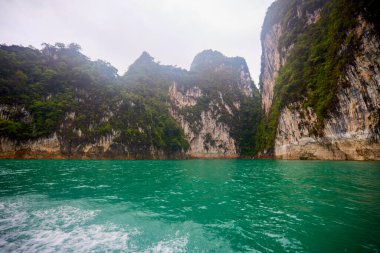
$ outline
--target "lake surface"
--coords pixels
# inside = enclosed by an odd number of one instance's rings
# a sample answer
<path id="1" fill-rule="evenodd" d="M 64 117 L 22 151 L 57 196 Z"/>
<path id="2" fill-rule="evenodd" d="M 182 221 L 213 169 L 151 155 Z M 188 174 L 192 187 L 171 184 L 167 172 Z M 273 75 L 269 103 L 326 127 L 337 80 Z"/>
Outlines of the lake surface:
<path id="1" fill-rule="evenodd" d="M 101 161 L 1 160 L 0 165 L 0 252 L 184 252 L 380 252 L 380 163 L 370 162 L 275 161 L 269 160 L 198 160 L 176 161 Z"/>

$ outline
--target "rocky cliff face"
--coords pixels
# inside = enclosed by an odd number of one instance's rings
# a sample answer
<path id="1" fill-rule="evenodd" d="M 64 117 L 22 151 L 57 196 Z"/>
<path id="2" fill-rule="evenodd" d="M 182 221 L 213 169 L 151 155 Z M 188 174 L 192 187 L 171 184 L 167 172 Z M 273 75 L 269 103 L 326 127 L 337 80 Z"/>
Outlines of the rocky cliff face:
<path id="1" fill-rule="evenodd" d="M 180 153 L 168 154 L 152 145 L 147 148 L 143 148 L 123 142 L 120 138 L 121 134 L 120 130 L 112 130 L 108 133 L 101 134 L 97 136 L 93 136 L 88 132 L 105 122 L 109 123 L 113 114 L 111 111 L 103 111 L 100 122 L 94 122 L 87 126 L 89 131 L 84 131 L 76 127 L 75 121 L 77 116 L 75 112 L 67 112 L 57 131 L 50 135 L 51 136 L 29 139 L 16 139 L 5 136 L 0 137 L 0 158 L 52 159 L 148 159 L 157 159 L 180 158 L 185 157 Z M 26 115 L 26 120 L 32 120 L 29 112 L 23 106 L 16 106 L 2 105 L 0 108 L 0 115 L 3 120 L 9 118 L 9 115 L 16 114 Z M 139 131 L 145 131 L 141 127 Z M 121 113 L 116 110 L 115 113 Z M 122 101 L 119 105 L 121 107 Z"/>
<path id="2" fill-rule="evenodd" d="M 278 43 L 279 39 L 282 35 L 282 28 L 279 24 L 275 24 L 265 36 L 262 42 L 263 53 L 262 56 L 262 70 L 260 86 L 261 90 L 262 102 L 262 108 L 267 116 L 273 100 L 273 91 L 275 83 L 275 79 L 278 77 L 278 72 L 283 65 L 284 59 L 281 55 Z"/>
<path id="3" fill-rule="evenodd" d="M 152 147 L 147 150 L 137 152 L 124 144 L 117 143 L 115 140 L 115 136 L 111 135 L 103 136 L 91 143 L 82 143 L 81 145 L 71 146 L 71 151 L 67 153 L 64 149 L 68 143 L 64 143 L 55 132 L 52 136 L 48 137 L 40 138 L 36 140 L 18 141 L 3 137 L 0 138 L 0 159 L 12 159 L 16 158 L 29 159 L 106 159 L 126 159 L 130 160 L 139 159 L 172 159 L 185 158 L 185 156 L 180 154 L 174 155 L 169 155 L 162 151 Z"/>
<path id="4" fill-rule="evenodd" d="M 347 87 L 341 87 L 337 95 L 337 101 L 335 110 L 331 112 L 329 119 L 324 124 L 322 137 L 315 136 L 312 131 L 316 123 L 317 119 L 315 115 L 310 108 L 306 110 L 297 105 L 289 106 L 282 111 L 280 118 L 275 147 L 275 153 L 277 158 L 294 159 L 305 158 L 342 160 L 346 159 L 355 160 L 376 160 L 380 159 L 380 131 L 379 127 L 380 109 L 380 59 L 378 56 L 380 43 L 379 38 L 375 35 L 373 25 L 369 24 L 361 18 L 359 24 L 355 30 L 356 34 L 360 40 L 360 48 L 356 53 L 354 62 L 347 66 L 344 77 L 350 85 Z"/>
<path id="5" fill-rule="evenodd" d="M 191 68 L 191 73 L 195 81 L 192 85 L 173 82 L 169 89 L 169 102 L 171 115 L 174 117 L 184 131 L 190 146 L 187 154 L 191 157 L 208 158 L 234 158 L 239 156 L 241 151 L 236 140 L 237 136 L 233 129 L 238 122 L 233 122 L 238 116 L 242 109 L 241 102 L 243 98 L 250 101 L 258 100 L 256 95 L 254 98 L 254 87 L 246 64 L 244 60 L 240 58 L 228 58 L 215 51 L 207 50 L 196 56 Z M 253 111 L 257 108 L 248 108 Z"/>
<path id="6" fill-rule="evenodd" d="M 320 3 L 308 9 L 301 8 L 302 4 L 288 1 L 290 6 L 281 6 L 286 1 L 276 1 L 268 11 L 266 19 L 264 22 L 264 28 L 261 35 L 262 51 L 261 64 L 260 87 L 262 108 L 266 116 L 268 115 L 273 99 L 275 82 L 280 70 L 284 65 L 287 57 L 294 44 L 291 42 L 286 44 L 281 41 L 292 26 L 296 23 L 304 29 L 308 26 L 317 22 L 320 18 Z M 290 18 L 284 22 L 284 17 L 280 18 L 282 14 L 280 8 L 286 9 L 290 7 Z M 268 16 L 270 15 L 276 15 L 276 18 Z M 319 3 L 324 1 L 315 1 Z"/>
<path id="7" fill-rule="evenodd" d="M 0 158 L 115 159 L 173 159 L 193 157 L 198 158 L 233 158 L 243 155 L 253 155 L 254 132 L 260 116 L 259 94 L 252 81 L 245 60 L 239 57 L 228 58 L 216 51 L 206 50 L 195 57 L 190 71 L 170 66 L 159 65 L 146 51 L 139 57 L 124 76 L 118 76 L 115 68 L 103 61 L 92 61 L 78 51 L 80 47 L 73 45 L 66 46 L 59 42 L 56 46 L 46 44 L 44 50 L 15 46 L 0 45 Z"/>
<path id="8" fill-rule="evenodd" d="M 15 141 L 5 137 L 0 137 L 0 158 L 31 158 L 35 159 L 50 158 L 64 158 L 60 151 L 60 144 L 56 134 L 53 134 L 51 137 L 43 138 L 37 140 L 21 141 Z"/>
<path id="9" fill-rule="evenodd" d="M 344 65 L 342 73 L 337 81 L 336 89 L 333 102 L 327 112 L 326 118 L 322 119 L 316 115 L 315 110 L 308 105 L 308 98 L 306 94 L 296 102 L 286 104 L 280 111 L 274 146 L 274 157 L 281 159 L 317 159 L 340 160 L 380 160 L 380 60 L 379 53 L 380 43 L 378 31 L 374 24 L 365 19 L 359 12 L 356 18 L 356 27 L 345 32 L 355 38 L 356 46 L 353 50 L 353 57 Z M 292 54 L 291 48 L 296 45 L 290 41 L 288 48 L 282 48 L 278 46 L 284 38 L 283 33 L 288 31 L 279 22 L 272 25 L 263 35 L 263 64 L 261 80 L 262 104 L 267 115 L 273 100 L 275 83 L 279 73 L 286 64 L 287 57 Z M 300 21 L 303 28 L 318 22 L 323 12 L 323 6 L 314 11 L 306 13 L 306 17 Z M 347 50 L 347 44 L 342 44 L 336 58 L 345 57 Z M 294 16 L 297 20 L 302 14 Z M 324 103 L 321 96 L 319 103 Z"/>
<path id="10" fill-rule="evenodd" d="M 218 121 L 221 115 L 218 111 L 222 110 L 232 114 L 230 107 L 224 103 L 222 95 L 220 92 L 220 99 L 212 100 L 208 106 L 201 111 L 199 119 L 194 120 L 185 118 L 187 117 L 181 113 L 181 110 L 193 107 L 197 105 L 198 99 L 202 99 L 202 90 L 198 87 L 192 87 L 182 92 L 178 91 L 177 84 L 175 82 L 169 89 L 169 95 L 171 110 L 170 109 L 171 114 L 176 120 L 184 131 L 190 146 L 188 153 L 190 157 L 207 158 L 211 158 L 226 157 L 231 158 L 238 157 L 239 155 L 236 148 L 235 141 L 230 134 L 230 128 L 226 123 Z"/>

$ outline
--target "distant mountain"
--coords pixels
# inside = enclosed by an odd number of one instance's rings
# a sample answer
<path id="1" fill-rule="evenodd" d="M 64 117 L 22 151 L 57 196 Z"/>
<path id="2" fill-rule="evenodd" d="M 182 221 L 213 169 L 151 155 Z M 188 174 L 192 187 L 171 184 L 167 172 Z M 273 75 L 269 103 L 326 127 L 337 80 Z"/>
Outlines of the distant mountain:
<path id="1" fill-rule="evenodd" d="M 252 81 L 245 60 L 239 57 L 229 58 L 216 51 L 206 50 L 197 55 L 194 59 L 190 71 L 183 70 L 169 66 L 163 66 L 155 63 L 152 57 L 145 53 L 132 65 L 122 79 L 128 88 L 135 93 L 145 98 L 153 99 L 166 105 L 170 114 L 182 128 L 190 149 L 185 153 L 190 157 L 228 157 L 253 156 L 255 151 L 255 131 L 261 116 L 260 100 L 259 93 Z"/>
<path id="2" fill-rule="evenodd" d="M 189 71 L 157 63 L 146 51 L 134 62 L 122 77 L 113 66 L 103 61 L 92 61 L 80 52 L 80 46 L 76 44 L 65 45 L 61 43 L 53 45 L 45 44 L 42 50 L 18 46 L 0 46 L 0 158 L 152 159 L 264 157 L 284 159 L 380 160 L 380 6 L 377 1 L 329 0 L 277 0 L 269 8 L 263 25 L 261 37 L 263 51 L 259 91 L 253 83 L 245 60 L 240 57 L 227 57 L 218 51 L 206 50 L 195 56 Z"/>
<path id="3" fill-rule="evenodd" d="M 157 159 L 199 157 L 236 157 L 240 155 L 253 155 L 254 133 L 252 126 L 258 122 L 261 114 L 258 91 L 251 80 L 244 60 L 240 57 L 235 68 L 225 68 L 234 58 L 228 58 L 216 52 L 220 61 L 218 73 L 210 74 L 205 70 L 199 72 L 159 65 L 146 51 L 139 57 L 124 76 L 118 76 L 115 68 L 105 61 L 91 61 L 80 52 L 80 45 L 56 43 L 55 46 L 46 44 L 42 50 L 17 46 L 0 46 L 0 158 L 36 158 Z M 196 96 L 190 93 L 196 89 Z"/>

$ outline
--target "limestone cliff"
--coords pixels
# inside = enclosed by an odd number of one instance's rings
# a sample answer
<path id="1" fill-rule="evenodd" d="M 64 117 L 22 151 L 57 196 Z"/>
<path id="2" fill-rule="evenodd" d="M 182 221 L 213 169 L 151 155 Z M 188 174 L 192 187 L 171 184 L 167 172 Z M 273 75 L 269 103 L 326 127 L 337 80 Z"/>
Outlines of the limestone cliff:
<path id="1" fill-rule="evenodd" d="M 154 159 L 183 158 L 188 145 L 183 132 L 177 123 L 170 115 L 166 105 L 160 101 L 153 101 L 150 96 L 132 91 L 132 79 L 128 83 L 117 74 L 117 70 L 105 61 L 92 61 L 80 52 L 80 46 L 73 44 L 66 46 L 59 42 L 55 46 L 46 44 L 42 50 L 26 47 L 0 45 L 0 158 L 64 158 L 87 159 Z M 149 57 L 145 52 L 139 62 L 151 62 Z M 154 75 L 161 75 L 154 71 Z M 141 71 L 144 76 L 147 72 Z"/>
<path id="2" fill-rule="evenodd" d="M 278 0 L 270 8 L 265 19 L 261 36 L 262 53 L 261 60 L 261 65 L 260 86 L 262 107 L 265 115 L 268 115 L 273 99 L 275 82 L 280 70 L 284 65 L 287 57 L 294 44 L 293 40 L 287 43 L 284 43 L 284 37 L 289 35 L 289 31 L 296 22 L 299 27 L 305 28 L 310 25 L 316 23 L 320 18 L 321 5 L 326 1 L 321 0 L 315 1 L 315 4 L 306 9 L 299 1 L 284 1 Z M 289 10 L 288 14 L 288 19 L 285 20 L 285 10 Z"/>
<path id="3" fill-rule="evenodd" d="M 65 117 L 56 131 L 49 136 L 29 139 L 15 139 L 9 136 L 4 136 L 0 137 L 0 158 L 52 159 L 154 159 L 185 158 L 181 153 L 167 153 L 163 150 L 157 149 L 154 145 L 146 146 L 132 145 L 125 141 L 121 137 L 121 131 L 112 129 L 108 132 L 94 136 L 92 131 L 104 123 L 112 122 L 114 114 L 122 113 L 119 108 L 123 106 L 123 101 L 119 101 L 118 108 L 114 112 L 110 111 L 105 111 L 101 112 L 101 119 L 97 122 L 94 121 L 88 125 L 86 130 L 82 131 L 77 125 L 76 119 L 78 117 L 76 112 L 67 112 Z M 22 114 L 27 115 L 26 119 L 30 120 L 31 114 L 22 107 L 3 105 L 0 108 L 0 118 L 3 120 L 9 119 L 12 114 Z M 145 128 L 138 128 L 142 133 Z"/>
<path id="4" fill-rule="evenodd" d="M 208 106 L 206 105 L 200 113 L 200 118 L 195 120 L 186 118 L 186 113 L 182 113 L 184 109 L 196 106 L 197 100 L 202 98 L 202 92 L 200 88 L 196 87 L 192 87 L 182 93 L 177 88 L 175 81 L 169 89 L 169 96 L 171 109 L 170 111 L 173 116 L 181 126 L 184 131 L 190 146 L 188 153 L 191 157 L 206 158 L 216 158 L 224 157 L 233 158 L 239 156 L 236 146 L 235 141 L 230 134 L 231 129 L 227 124 L 218 120 L 221 116 L 220 110 L 222 112 L 226 111 L 231 114 L 233 113 L 229 106 L 225 104 L 221 92 L 219 98 L 215 100 L 212 100 Z"/>
<path id="5" fill-rule="evenodd" d="M 255 132 L 261 113 L 258 91 L 252 82 L 245 59 L 238 57 L 228 58 L 216 51 L 206 50 L 195 57 L 190 71 L 157 63 L 146 51 L 134 62 L 123 76 L 119 76 L 116 69 L 106 62 L 100 61 L 92 61 L 81 53 L 79 45 L 58 43 L 54 46 L 46 44 L 42 50 L 26 47 L 0 45 L 0 158 L 115 159 L 173 159 L 194 157 L 199 158 L 234 158 L 240 156 L 250 156 L 254 155 Z"/>
<path id="6" fill-rule="evenodd" d="M 250 128 L 254 130 L 258 122 L 259 113 L 258 96 L 257 90 L 254 86 L 244 59 L 237 57 L 233 58 L 229 58 L 216 51 L 206 50 L 195 57 L 190 70 L 190 74 L 193 80 L 190 84 L 181 82 L 173 82 L 169 88 L 169 102 L 171 114 L 180 125 L 184 132 L 189 143 L 190 147 L 187 153 L 190 157 L 213 158 L 223 157 L 228 158 L 233 158 L 247 153 L 247 147 L 243 147 L 244 142 L 249 143 L 253 149 L 253 144 L 249 139 L 243 140 L 243 128 Z M 252 125 L 249 125 L 243 121 L 249 119 Z M 243 115 L 243 111 L 249 111 L 247 114 Z M 251 136 L 255 135 L 251 131 Z"/>
<path id="7" fill-rule="evenodd" d="M 282 159 L 374 160 L 380 160 L 380 50 L 379 31 L 374 22 L 366 2 L 334 1 L 328 3 L 321 1 L 312 7 L 304 5 L 303 1 L 292 1 L 287 13 L 291 18 L 281 17 L 274 21 L 267 18 L 262 35 L 263 55 L 261 82 L 262 105 L 267 116 L 278 115 L 277 128 L 275 132 L 274 149 L 274 157 Z M 322 31 L 324 25 L 317 22 L 331 22 L 338 17 L 332 15 L 336 6 L 344 6 L 339 14 L 343 20 L 348 12 L 356 20 L 350 24 L 342 23 L 342 37 L 329 42 L 334 60 L 323 58 L 323 52 L 312 53 L 313 59 L 307 57 L 297 62 L 294 57 L 303 58 L 299 54 L 303 39 L 299 34 L 315 36 L 309 47 L 321 48 L 317 43 L 329 38 L 330 34 L 321 35 L 307 31 Z M 305 67 L 296 69 L 298 64 L 310 65 L 319 71 L 317 80 L 309 75 L 311 71 Z M 328 71 L 324 72 L 335 60 L 337 67 L 333 68 L 333 74 L 323 81 L 324 76 Z M 290 1 L 280 0 L 274 3 L 278 5 Z M 326 88 L 321 88 L 321 84 L 330 83 Z M 276 108 L 270 108 L 275 100 Z M 373 7 L 371 13 L 378 13 Z M 273 15 L 270 8 L 267 15 Z M 301 31 L 293 27 L 302 27 Z M 320 84 L 313 87 L 313 82 Z M 332 43 L 341 43 L 336 46 Z M 361 3 L 364 7 L 360 10 Z M 306 56 L 308 51 L 304 50 Z M 333 51 L 335 46 L 337 50 Z"/>

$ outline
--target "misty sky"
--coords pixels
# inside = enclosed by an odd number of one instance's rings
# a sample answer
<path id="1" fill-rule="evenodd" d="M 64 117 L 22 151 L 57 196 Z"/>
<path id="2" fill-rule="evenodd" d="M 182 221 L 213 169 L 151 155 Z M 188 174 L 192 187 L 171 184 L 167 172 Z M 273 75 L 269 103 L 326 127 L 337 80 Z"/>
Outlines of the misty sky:
<path id="1" fill-rule="evenodd" d="M 188 69 L 195 55 L 205 49 L 212 49 L 217 50 L 228 56 L 240 56 L 245 58 L 249 66 L 251 74 L 257 85 L 260 69 L 260 60 L 261 56 L 260 35 L 261 28 L 266 11 L 273 0 L 102 0 L 0 0 L 0 44 L 6 44 L 31 45 L 40 49 L 43 42 L 53 44 L 57 42 L 69 43 L 74 42 L 82 46 L 82 52 L 93 60 L 101 59 L 109 62 L 119 70 L 119 74 L 123 74 L 128 68 L 143 51 L 149 52 L 155 59 L 163 64 L 175 65 Z"/>

